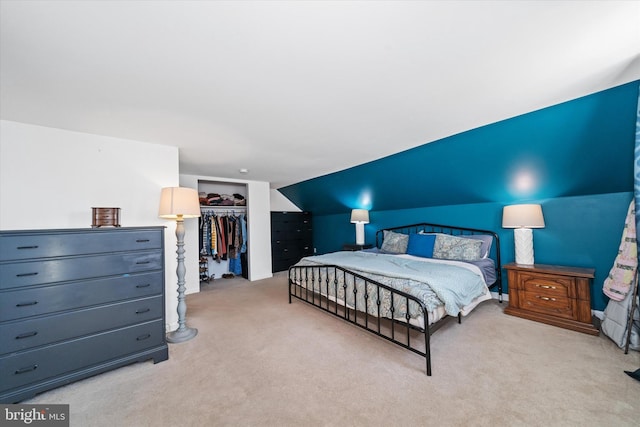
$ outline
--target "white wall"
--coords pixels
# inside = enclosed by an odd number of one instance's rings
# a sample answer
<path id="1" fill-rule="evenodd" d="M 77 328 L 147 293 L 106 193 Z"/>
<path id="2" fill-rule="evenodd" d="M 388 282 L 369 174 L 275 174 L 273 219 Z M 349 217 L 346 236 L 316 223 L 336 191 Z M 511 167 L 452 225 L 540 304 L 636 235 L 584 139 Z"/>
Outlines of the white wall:
<path id="1" fill-rule="evenodd" d="M 298 212 L 302 210 L 276 189 L 269 190 L 270 191 L 270 210 L 274 212 L 282 212 L 286 211 L 291 212 Z"/>
<path id="2" fill-rule="evenodd" d="M 189 175 L 180 175 L 180 186 L 198 189 L 198 181 L 245 184 L 247 188 L 246 197 L 247 201 L 248 265 L 249 280 L 254 281 L 272 277 L 271 247 L 270 208 L 270 191 L 268 182 L 241 180 L 217 177 Z M 185 223 L 185 254 L 186 276 L 185 281 L 186 293 L 199 292 L 198 254 L 198 219 L 187 219 Z"/>
<path id="3" fill-rule="evenodd" d="M 157 215 L 161 188 L 179 185 L 179 163 L 178 148 L 6 121 L 0 121 L 0 230 L 71 228 L 89 228 L 92 223 L 92 207 L 121 207 L 121 226 L 168 226 L 165 232 L 166 288 L 166 310 L 168 330 L 177 328 L 177 299 L 175 239 L 175 225 L 170 221 L 159 219 Z"/>

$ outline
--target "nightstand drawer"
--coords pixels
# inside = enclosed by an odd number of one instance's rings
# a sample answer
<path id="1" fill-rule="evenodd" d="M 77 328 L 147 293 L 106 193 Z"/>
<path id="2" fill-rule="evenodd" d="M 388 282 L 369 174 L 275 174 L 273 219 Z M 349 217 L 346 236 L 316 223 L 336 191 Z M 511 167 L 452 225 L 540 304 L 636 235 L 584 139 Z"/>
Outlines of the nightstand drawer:
<path id="1" fill-rule="evenodd" d="M 521 285 L 525 292 L 538 294 L 557 299 L 575 298 L 574 285 L 572 278 L 566 278 L 542 274 L 534 275 L 524 273 L 520 275 Z"/>
<path id="2" fill-rule="evenodd" d="M 539 292 L 525 292 L 522 295 L 521 307 L 524 309 L 544 314 L 572 319 L 574 318 L 575 306 L 575 300 L 569 298 L 549 296 Z"/>

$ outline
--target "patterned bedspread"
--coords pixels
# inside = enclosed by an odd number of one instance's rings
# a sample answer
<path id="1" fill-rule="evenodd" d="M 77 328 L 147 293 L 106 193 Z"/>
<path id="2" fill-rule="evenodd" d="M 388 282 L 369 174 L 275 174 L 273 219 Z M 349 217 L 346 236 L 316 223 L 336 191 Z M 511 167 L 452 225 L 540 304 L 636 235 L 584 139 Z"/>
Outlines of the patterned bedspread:
<path id="1" fill-rule="evenodd" d="M 437 260 L 358 251 L 349 253 L 345 251 L 303 258 L 296 266 L 310 266 L 337 265 L 393 288 L 402 291 L 418 298 L 426 305 L 428 311 L 433 311 L 439 306 L 444 305 L 446 313 L 452 316 L 457 316 L 461 309 L 477 298 L 489 292 L 480 270 L 476 267 L 462 262 Z M 334 297 L 342 300 L 351 307 L 357 306 L 359 310 L 364 311 L 365 301 L 365 285 L 363 280 L 355 279 L 357 292 L 354 297 L 354 276 L 347 276 L 347 286 L 346 295 L 343 286 L 344 281 L 342 275 L 338 274 L 337 296 L 333 282 L 335 278 L 332 270 L 325 272 L 321 268 L 322 274 L 329 274 L 331 277 L 323 277 L 322 286 L 317 280 L 313 282 L 314 291 L 326 294 L 326 281 L 329 280 L 329 297 Z M 381 290 L 380 301 L 380 314 L 385 317 L 405 317 L 407 310 L 406 298 L 395 297 L 393 303 L 394 309 L 393 316 L 391 310 L 391 296 L 389 291 Z M 367 285 L 367 292 L 369 297 L 366 301 L 368 313 L 374 315 L 378 313 L 377 295 L 374 285 Z M 415 302 L 409 301 L 409 316 L 415 319 L 423 314 Z"/>

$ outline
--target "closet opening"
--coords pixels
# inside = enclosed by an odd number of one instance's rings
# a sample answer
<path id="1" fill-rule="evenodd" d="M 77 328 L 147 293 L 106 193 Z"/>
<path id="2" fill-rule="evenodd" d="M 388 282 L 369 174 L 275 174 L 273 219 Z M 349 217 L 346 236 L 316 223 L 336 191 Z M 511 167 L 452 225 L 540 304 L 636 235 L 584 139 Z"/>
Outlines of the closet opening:
<path id="1" fill-rule="evenodd" d="M 222 284 L 232 284 L 241 281 L 248 280 L 248 247 L 247 184 L 198 180 L 198 190 L 200 202 L 201 216 L 198 221 L 199 229 L 199 265 L 200 291 Z"/>

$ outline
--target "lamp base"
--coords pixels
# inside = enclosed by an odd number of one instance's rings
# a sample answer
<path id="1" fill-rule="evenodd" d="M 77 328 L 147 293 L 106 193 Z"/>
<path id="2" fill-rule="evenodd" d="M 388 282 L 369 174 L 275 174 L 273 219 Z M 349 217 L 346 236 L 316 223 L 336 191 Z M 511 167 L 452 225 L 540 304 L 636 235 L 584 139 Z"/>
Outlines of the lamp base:
<path id="1" fill-rule="evenodd" d="M 364 223 L 358 222 L 359 223 L 355 223 L 356 233 L 356 245 L 364 245 L 365 243 Z"/>
<path id="2" fill-rule="evenodd" d="M 516 264 L 527 265 L 534 265 L 533 234 L 533 230 L 529 228 L 516 228 L 514 231 L 515 255 L 515 260 Z"/>
<path id="3" fill-rule="evenodd" d="M 179 343 L 187 341 L 193 338 L 198 334 L 198 330 L 194 328 L 184 327 L 175 331 L 169 332 L 166 336 L 167 342 L 172 343 Z"/>

